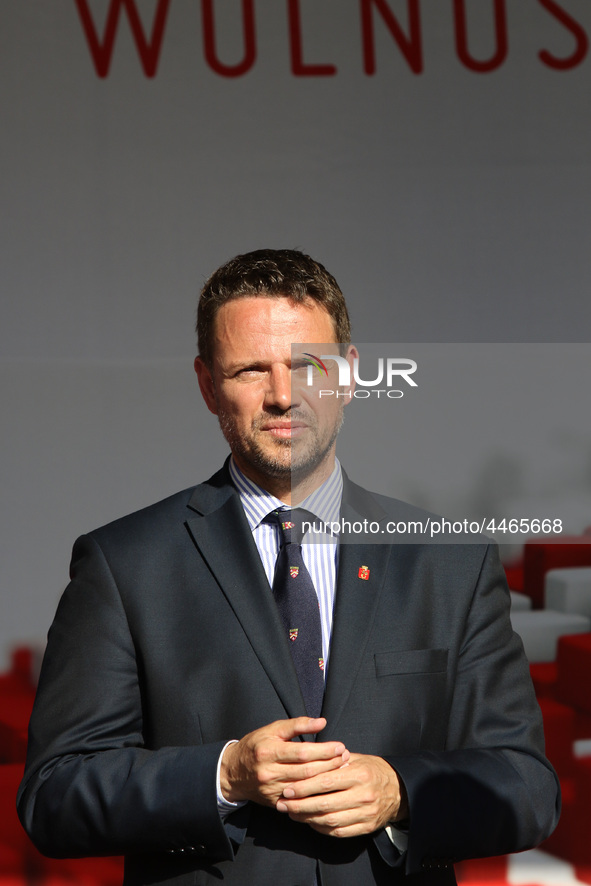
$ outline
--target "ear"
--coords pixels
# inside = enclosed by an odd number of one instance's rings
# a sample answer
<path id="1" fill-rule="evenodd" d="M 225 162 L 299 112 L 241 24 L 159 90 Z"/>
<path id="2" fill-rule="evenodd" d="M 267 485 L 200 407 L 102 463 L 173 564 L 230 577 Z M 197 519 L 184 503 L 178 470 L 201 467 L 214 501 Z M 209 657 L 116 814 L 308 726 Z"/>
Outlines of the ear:
<path id="1" fill-rule="evenodd" d="M 350 385 L 351 395 L 348 399 L 344 400 L 344 405 L 348 405 L 353 398 L 353 393 L 355 389 L 354 366 L 354 360 L 359 359 L 359 353 L 357 349 L 354 345 L 350 345 L 347 352 L 346 356 L 350 369 Z"/>
<path id="2" fill-rule="evenodd" d="M 210 412 L 216 415 L 218 414 L 217 403 L 213 378 L 209 369 L 201 358 L 197 356 L 194 362 L 194 368 L 197 375 L 200 389 L 204 400 Z"/>

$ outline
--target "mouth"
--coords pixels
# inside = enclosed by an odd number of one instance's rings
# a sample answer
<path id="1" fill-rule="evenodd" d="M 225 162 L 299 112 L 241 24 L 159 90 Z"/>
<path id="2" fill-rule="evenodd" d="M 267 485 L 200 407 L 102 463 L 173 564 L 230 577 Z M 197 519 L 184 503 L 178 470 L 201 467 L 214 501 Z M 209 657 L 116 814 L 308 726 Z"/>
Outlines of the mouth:
<path id="1" fill-rule="evenodd" d="M 275 420 L 263 424 L 262 431 L 269 433 L 271 437 L 281 440 L 292 440 L 296 439 L 304 433 L 307 429 L 308 425 L 301 421 L 283 421 Z"/>

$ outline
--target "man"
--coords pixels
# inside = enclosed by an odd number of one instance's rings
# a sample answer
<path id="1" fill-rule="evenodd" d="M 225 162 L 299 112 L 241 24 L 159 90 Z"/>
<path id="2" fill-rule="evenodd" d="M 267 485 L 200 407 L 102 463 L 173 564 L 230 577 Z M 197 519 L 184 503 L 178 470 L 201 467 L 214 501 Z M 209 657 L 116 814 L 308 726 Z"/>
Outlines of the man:
<path id="1" fill-rule="evenodd" d="M 52 855 L 126 854 L 126 883 L 239 884 L 353 886 L 399 882 L 409 874 L 418 883 L 453 882 L 453 860 L 525 849 L 544 839 L 555 825 L 559 801 L 556 777 L 543 755 L 541 723 L 521 645 L 509 627 L 507 591 L 495 551 L 486 545 L 446 545 L 298 544 L 293 503 L 317 519 L 384 520 L 415 510 L 366 492 L 349 481 L 334 458 L 343 400 L 322 413 L 293 380 L 291 342 L 327 343 L 353 360 L 347 311 L 337 282 L 322 266 L 299 252 L 264 250 L 236 257 L 205 283 L 198 312 L 199 356 L 195 363 L 201 391 L 230 445 L 232 459 L 211 480 L 81 538 L 75 545 L 69 584 L 52 625 L 31 727 L 28 763 L 18 800 L 21 820 L 41 850 Z M 287 619 L 307 600 L 301 630 Z M 298 658 L 302 637 L 310 636 L 312 654 Z M 304 589 L 294 603 L 292 578 Z"/>

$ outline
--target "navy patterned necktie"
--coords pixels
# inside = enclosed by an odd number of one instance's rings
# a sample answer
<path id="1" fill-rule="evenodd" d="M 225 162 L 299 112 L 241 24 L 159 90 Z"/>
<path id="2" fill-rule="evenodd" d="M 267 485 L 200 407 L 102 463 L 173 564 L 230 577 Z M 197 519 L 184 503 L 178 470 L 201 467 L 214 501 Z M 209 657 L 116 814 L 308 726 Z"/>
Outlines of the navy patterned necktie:
<path id="1" fill-rule="evenodd" d="M 282 542 L 277 558 L 272 589 L 285 629 L 308 716 L 320 717 L 324 690 L 324 665 L 320 616 L 318 598 L 310 575 L 304 563 L 301 549 L 302 521 L 312 516 L 303 511 L 280 510 L 268 515 L 267 521 L 278 523 L 281 530 Z"/>

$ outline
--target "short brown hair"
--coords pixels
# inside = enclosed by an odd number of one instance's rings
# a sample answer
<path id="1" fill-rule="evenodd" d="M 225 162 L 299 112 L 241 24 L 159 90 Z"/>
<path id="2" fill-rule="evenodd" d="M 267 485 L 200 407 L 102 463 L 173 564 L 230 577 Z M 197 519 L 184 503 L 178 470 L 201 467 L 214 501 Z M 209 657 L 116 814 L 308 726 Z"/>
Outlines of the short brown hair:
<path id="1" fill-rule="evenodd" d="M 333 320 L 337 342 L 350 343 L 350 321 L 344 297 L 334 277 L 319 263 L 301 251 L 284 249 L 280 250 L 263 249 L 236 256 L 213 273 L 203 286 L 198 306 L 197 319 L 197 332 L 199 353 L 205 364 L 211 367 L 213 356 L 213 333 L 215 317 L 224 303 L 235 299 L 245 297 L 285 297 L 296 303 L 311 299 L 324 307 Z"/>

